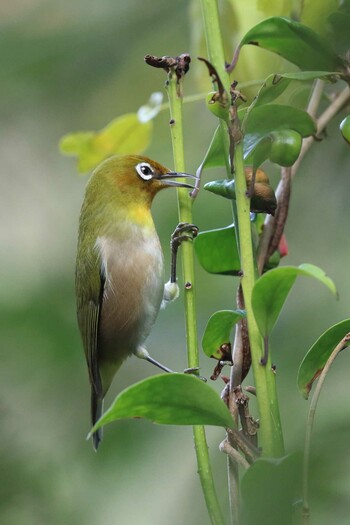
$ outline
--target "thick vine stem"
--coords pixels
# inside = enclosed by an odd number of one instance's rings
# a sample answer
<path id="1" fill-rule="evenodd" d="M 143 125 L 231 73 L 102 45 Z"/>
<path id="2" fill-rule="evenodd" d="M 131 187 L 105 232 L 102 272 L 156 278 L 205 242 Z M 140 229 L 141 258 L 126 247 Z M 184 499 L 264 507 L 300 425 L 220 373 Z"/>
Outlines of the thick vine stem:
<path id="1" fill-rule="evenodd" d="M 347 333 L 334 349 L 327 361 L 319 377 L 310 405 L 306 428 L 303 465 L 303 524 L 308 525 L 310 516 L 309 499 L 308 487 L 309 483 L 309 464 L 311 440 L 311 436 L 314 422 L 315 414 L 323 384 L 332 364 L 340 352 L 350 345 L 350 333 Z"/>
<path id="2" fill-rule="evenodd" d="M 196 368 L 199 364 L 197 331 L 195 297 L 194 260 L 192 243 L 187 242 L 182 244 L 182 259 L 183 277 L 185 284 L 185 303 L 186 335 L 188 362 L 189 368 Z M 204 426 L 193 426 L 193 432 L 198 468 L 201 484 L 209 515 L 212 525 L 224 525 L 224 519 L 218 501 L 213 479 Z M 178 78 L 170 69 L 167 85 L 170 109 L 170 126 L 174 160 L 174 168 L 178 171 L 185 172 L 182 114 L 182 78 Z M 179 222 L 192 223 L 192 201 L 186 189 L 178 189 Z"/>

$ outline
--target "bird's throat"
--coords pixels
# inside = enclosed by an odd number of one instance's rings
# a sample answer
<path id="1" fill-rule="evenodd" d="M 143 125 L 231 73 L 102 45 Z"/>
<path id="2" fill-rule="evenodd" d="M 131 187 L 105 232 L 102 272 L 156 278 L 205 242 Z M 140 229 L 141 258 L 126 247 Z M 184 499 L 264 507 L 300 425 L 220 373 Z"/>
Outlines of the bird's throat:
<path id="1" fill-rule="evenodd" d="M 150 209 L 148 206 L 136 205 L 129 208 L 127 212 L 127 219 L 133 223 L 144 228 L 149 229 L 154 229 L 154 225 Z"/>

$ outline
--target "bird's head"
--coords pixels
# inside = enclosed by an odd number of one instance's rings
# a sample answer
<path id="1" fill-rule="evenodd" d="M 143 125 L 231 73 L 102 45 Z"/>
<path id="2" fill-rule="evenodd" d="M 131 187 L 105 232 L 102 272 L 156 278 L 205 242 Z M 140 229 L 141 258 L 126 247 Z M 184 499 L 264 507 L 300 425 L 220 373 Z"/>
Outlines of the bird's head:
<path id="1" fill-rule="evenodd" d="M 108 183 L 110 191 L 114 188 L 117 195 L 127 201 L 151 203 L 155 195 L 162 189 L 169 187 L 177 187 L 192 188 L 194 187 L 180 179 L 193 179 L 197 178 L 193 175 L 171 171 L 157 162 L 147 157 L 135 155 L 125 155 L 112 157 L 103 162 L 95 171 L 94 177 Z"/>

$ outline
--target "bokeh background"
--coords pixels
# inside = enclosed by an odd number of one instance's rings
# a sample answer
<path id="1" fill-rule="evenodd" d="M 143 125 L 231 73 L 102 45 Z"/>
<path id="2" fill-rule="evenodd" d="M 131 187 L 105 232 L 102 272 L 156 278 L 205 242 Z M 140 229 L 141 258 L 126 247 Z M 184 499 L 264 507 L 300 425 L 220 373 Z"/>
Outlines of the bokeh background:
<path id="1" fill-rule="evenodd" d="M 209 523 L 198 481 L 191 428 L 156 426 L 144 421 L 123 421 L 110 425 L 97 455 L 85 439 L 89 426 L 89 390 L 87 372 L 75 318 L 74 271 L 78 216 L 87 178 L 77 175 L 74 160 L 60 156 L 58 145 L 61 136 L 71 131 L 100 129 L 118 115 L 138 109 L 154 91 L 163 91 L 164 73 L 144 66 L 144 54 L 173 55 L 188 51 L 194 56 L 203 53 L 199 5 L 185 1 L 167 2 L 160 0 L 101 0 L 2 0 L 0 6 L 0 153 L 1 163 L 0 220 L 1 274 L 0 311 L 1 343 L 0 398 L 1 414 L 0 439 L 0 524 L 9 525 L 177 524 L 202 525 Z M 312 280 L 300 279 L 291 293 L 272 337 L 273 358 L 277 366 L 277 380 L 288 452 L 302 448 L 308 404 L 296 390 L 296 374 L 301 359 L 314 340 L 331 325 L 349 317 L 349 149 L 337 131 L 344 112 L 328 127 L 326 139 L 315 145 L 303 164 L 294 185 L 287 234 L 290 252 L 285 264 L 315 263 L 336 281 L 340 298 L 336 302 L 327 289 Z M 346 351 L 337 360 L 326 383 L 317 415 L 314 438 L 311 500 L 314 524 L 349 523 L 350 460 L 349 355 Z M 161 313 L 147 344 L 153 355 L 177 371 L 186 366 L 182 299 Z M 237 282 L 234 278 L 210 276 L 197 266 L 198 331 L 201 338 L 207 319 L 216 309 L 232 308 Z M 187 169 L 193 172 L 199 166 L 217 122 L 201 102 L 185 105 L 185 126 Z M 229 47 L 233 48 L 232 28 L 242 31 L 267 14 L 284 14 L 285 2 L 260 3 L 249 1 L 236 15 L 225 5 L 225 31 L 230 34 Z M 195 222 L 203 230 L 230 224 L 230 204 L 202 191 L 194 207 Z M 154 216 L 165 251 L 167 265 L 169 236 L 177 222 L 176 195 L 170 191 L 160 195 L 154 205 Z M 222 429 L 208 428 L 208 440 L 220 499 L 227 515 L 226 459 L 217 451 L 224 434 Z M 171 144 L 167 124 L 169 117 L 165 110 L 155 119 L 153 140 L 146 154 L 172 167 Z M 257 50 L 242 53 L 241 81 L 264 77 L 265 73 L 283 66 L 277 61 L 272 64 L 270 55 Z M 156 372 L 148 364 L 132 358 L 121 369 L 106 400 L 107 407 L 121 389 Z M 201 66 L 194 65 L 186 81 L 186 95 L 211 89 Z M 210 375 L 214 363 L 202 357 L 202 375 Z M 278 170 L 268 168 L 274 186 L 278 181 Z M 209 173 L 206 177 L 220 177 L 221 173 Z M 213 386 L 219 392 L 222 386 L 219 382 Z"/>

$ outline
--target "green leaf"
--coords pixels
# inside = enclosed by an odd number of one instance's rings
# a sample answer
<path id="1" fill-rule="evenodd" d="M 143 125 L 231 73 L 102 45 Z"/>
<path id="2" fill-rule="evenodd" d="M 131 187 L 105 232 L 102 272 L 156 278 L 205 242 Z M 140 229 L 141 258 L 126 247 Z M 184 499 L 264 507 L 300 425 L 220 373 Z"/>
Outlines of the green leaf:
<path id="1" fill-rule="evenodd" d="M 219 92 L 209 92 L 206 98 L 206 105 L 210 112 L 214 114 L 217 117 L 223 120 L 227 123 L 229 122 L 229 105 L 228 101 L 224 104 L 220 99 Z"/>
<path id="2" fill-rule="evenodd" d="M 276 74 L 272 74 L 268 76 L 260 88 L 256 97 L 252 103 L 255 106 L 269 103 L 281 95 L 286 89 L 292 81 L 296 81 L 309 82 L 316 79 L 321 79 L 330 82 L 335 82 L 340 78 L 340 74 L 338 72 L 318 71 L 300 71 L 295 72 Z"/>
<path id="3" fill-rule="evenodd" d="M 238 112 L 240 117 L 245 119 L 244 154 L 245 160 L 253 163 L 256 169 L 262 162 L 268 158 L 284 166 L 290 166 L 295 161 L 299 154 L 301 146 L 301 137 L 306 137 L 316 133 L 316 125 L 314 121 L 307 112 L 291 106 L 274 104 L 269 104 L 255 107 L 250 110 L 244 108 Z"/>
<path id="4" fill-rule="evenodd" d="M 341 340 L 350 330 L 350 319 L 347 319 L 334 325 L 325 331 L 310 348 L 304 358 L 299 368 L 297 382 L 299 391 L 306 400 L 308 397 L 313 383 L 322 371 L 327 361 L 334 349 Z"/>
<path id="5" fill-rule="evenodd" d="M 302 144 L 302 138 L 300 134 L 293 130 L 281 130 L 266 134 L 258 141 L 252 141 L 244 152 L 244 156 L 245 160 L 256 168 L 260 166 L 264 161 L 268 159 L 272 162 L 285 167 L 292 166 L 296 161 L 299 156 Z"/>
<path id="6" fill-rule="evenodd" d="M 278 459 L 262 458 L 257 459 L 250 468 L 246 471 L 242 477 L 241 486 L 242 508 L 242 525 L 254 525 L 258 524 L 279 525 L 292 525 L 295 514 L 295 507 L 301 487 L 301 454 L 292 454 Z"/>
<path id="7" fill-rule="evenodd" d="M 232 311 L 228 310 L 216 311 L 210 318 L 205 329 L 202 341 L 202 347 L 204 352 L 208 357 L 212 357 L 219 360 L 223 358 L 220 348 L 222 344 L 230 344 L 230 337 L 233 326 L 245 316 L 245 312 L 241 310 Z"/>
<path id="8" fill-rule="evenodd" d="M 226 198 L 231 200 L 236 199 L 235 184 L 234 180 L 226 179 L 219 180 L 211 181 L 204 185 L 204 189 L 210 192 L 215 194 Z"/>
<path id="9" fill-rule="evenodd" d="M 199 169 L 201 174 L 204 168 L 217 167 L 225 166 L 225 152 L 221 130 L 220 126 L 218 126 L 215 131 L 212 139 L 208 149 Z M 228 134 L 226 139 L 228 142 Z M 228 151 L 228 144 L 227 149 Z"/>
<path id="10" fill-rule="evenodd" d="M 289 105 L 273 104 L 267 104 L 267 105 L 255 107 L 249 112 L 246 118 L 246 125 L 245 132 L 247 136 L 247 146 L 253 140 L 257 140 L 267 133 L 283 130 L 294 130 L 304 137 L 312 135 L 316 132 L 316 125 L 314 121 L 307 112 Z M 238 112 L 241 119 L 245 116 L 246 108 L 242 108 Z"/>
<path id="11" fill-rule="evenodd" d="M 325 272 L 320 268 L 312 264 L 308 263 L 303 263 L 297 268 L 298 272 L 298 275 L 302 275 L 309 276 L 313 277 L 321 282 L 338 298 L 338 293 L 336 287 L 334 283 L 330 278 L 326 276 Z"/>
<path id="12" fill-rule="evenodd" d="M 343 137 L 348 144 L 350 144 L 350 115 L 346 117 L 343 120 L 340 125 L 340 129 Z"/>
<path id="13" fill-rule="evenodd" d="M 94 426 L 91 433 L 104 425 L 116 420 L 128 418 L 144 418 L 159 424 L 178 425 L 212 425 L 234 428 L 234 422 L 226 406 L 216 392 L 200 379 L 190 375 L 173 373 L 154 376 L 141 381 L 129 387 L 119 394 L 110 407 Z"/>
<path id="14" fill-rule="evenodd" d="M 258 46 L 275 53 L 295 64 L 302 70 L 317 71 L 345 71 L 345 66 L 344 61 L 332 50 L 328 41 L 316 33 L 308 27 L 284 17 L 272 17 L 262 21 L 248 31 L 241 41 L 239 47 L 248 44 Z"/>
<path id="15" fill-rule="evenodd" d="M 332 291 L 337 296 L 337 292 L 335 286 L 332 280 L 326 276 L 324 271 L 317 267 L 311 264 L 303 264 L 298 267 L 289 266 L 276 268 L 265 273 L 255 283 L 252 294 L 252 305 L 255 318 L 262 336 L 265 337 L 269 336 L 280 313 L 287 297 L 298 275 L 303 275 L 313 277 L 320 281 Z"/>
<path id="16" fill-rule="evenodd" d="M 262 183 L 256 182 L 254 186 L 254 193 L 250 202 L 250 211 L 256 213 L 268 213 L 274 215 L 277 205 L 276 197 L 273 188 L 267 183 Z M 204 189 L 213 193 L 232 200 L 236 200 L 235 185 L 235 180 L 224 179 L 209 182 L 204 185 Z"/>
<path id="17" fill-rule="evenodd" d="M 231 275 L 238 275 L 240 271 L 240 262 L 237 249 L 235 230 L 234 225 L 224 228 L 202 232 L 194 239 L 194 246 L 196 254 L 201 265 L 207 272 L 216 274 Z"/>
<path id="18" fill-rule="evenodd" d="M 152 121 L 140 122 L 136 114 L 131 113 L 122 116 L 112 121 L 103 129 L 99 132 L 82 132 L 69 134 L 63 137 L 60 142 L 60 149 L 63 154 L 75 156 L 78 158 L 78 171 L 83 173 L 89 171 L 94 168 L 103 160 L 115 154 L 121 155 L 131 153 L 139 154 L 143 152 L 149 144 L 153 127 Z"/>
<path id="19" fill-rule="evenodd" d="M 196 172 L 196 175 L 200 181 L 202 173 L 205 168 L 214 167 L 218 167 L 225 166 L 225 146 L 224 142 L 226 139 L 227 143 L 227 152 L 229 148 L 228 141 L 228 136 L 227 132 L 223 138 L 223 135 L 220 126 L 218 126 L 215 131 L 209 147 L 203 160 Z M 199 187 L 194 191 L 195 195 L 198 191 Z"/>

